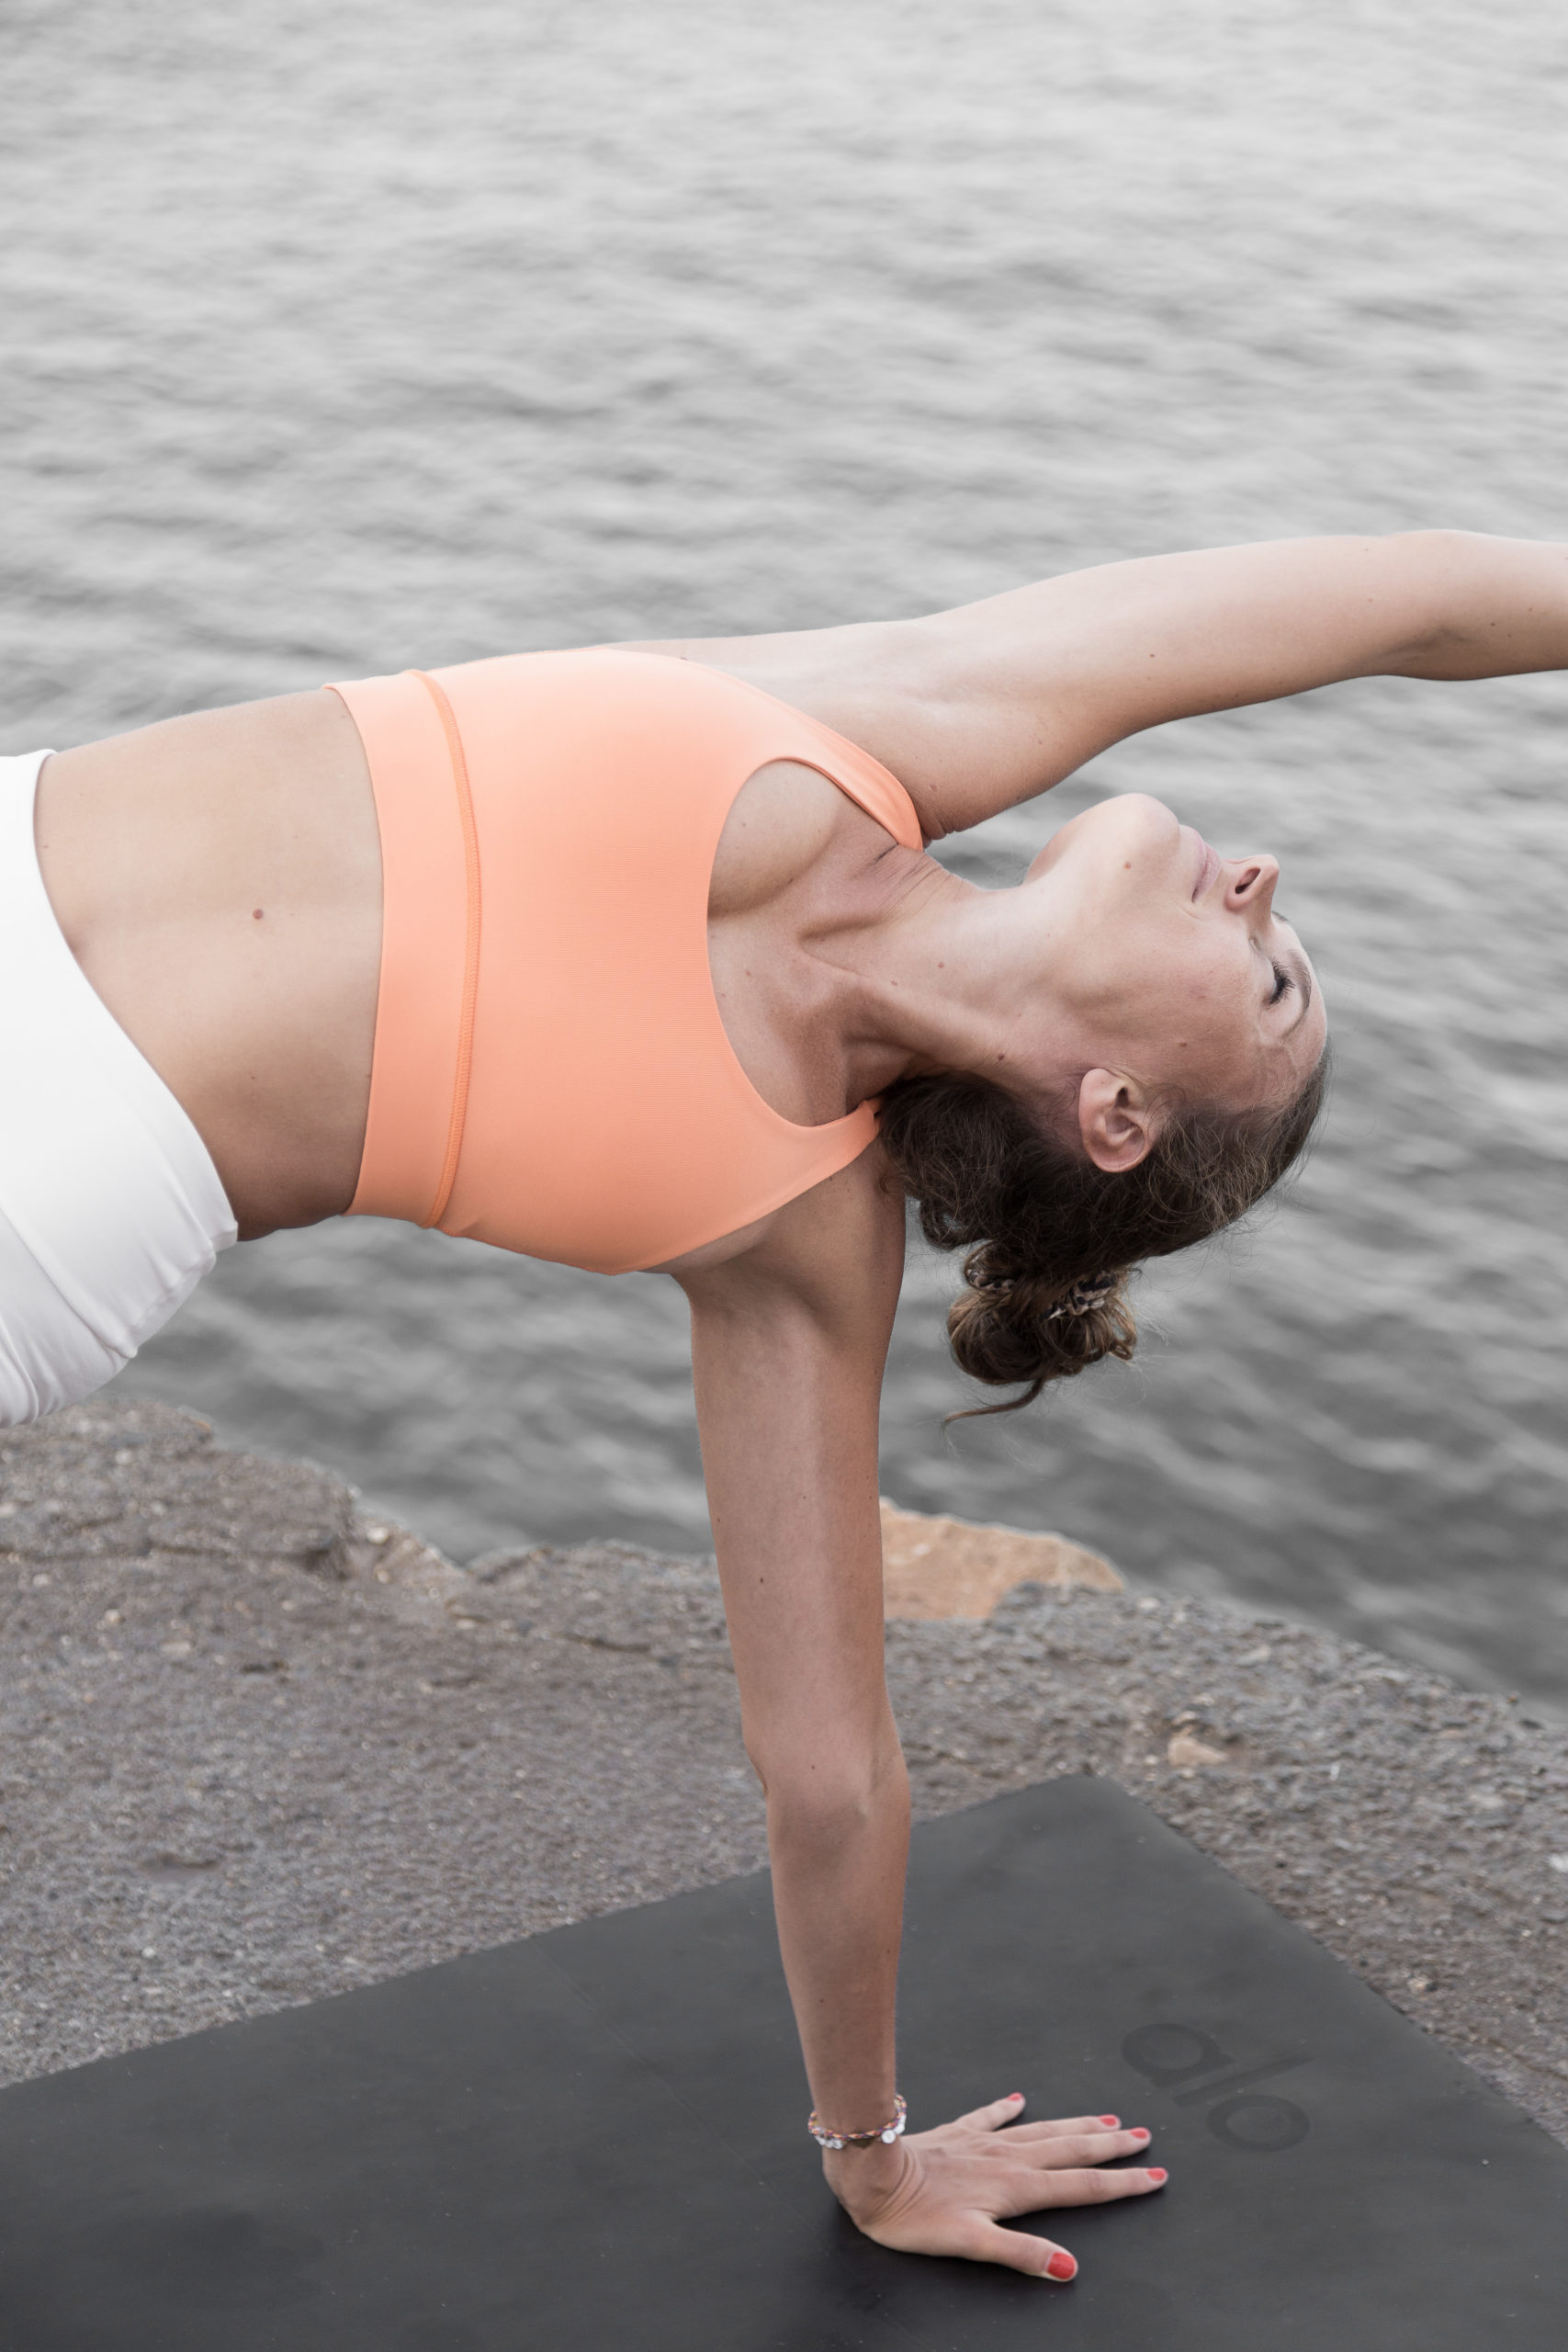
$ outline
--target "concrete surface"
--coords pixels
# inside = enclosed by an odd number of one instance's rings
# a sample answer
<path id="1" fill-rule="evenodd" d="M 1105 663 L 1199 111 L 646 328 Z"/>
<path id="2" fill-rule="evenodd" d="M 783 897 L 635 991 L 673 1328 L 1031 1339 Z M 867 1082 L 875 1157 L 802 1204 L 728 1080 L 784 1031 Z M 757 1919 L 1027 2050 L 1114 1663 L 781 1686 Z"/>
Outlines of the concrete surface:
<path id="1" fill-rule="evenodd" d="M 498 1554 L 464 1573 L 406 1533 L 366 1521 L 346 1487 L 316 1469 L 225 1453 L 196 1419 L 158 1407 L 87 1405 L 0 1439 L 0 2078 L 17 2078 L 364 1983 L 483 1945 L 750 1869 L 765 1858 L 761 1805 L 743 1754 L 714 1570 L 612 1545 Z M 1568 2141 L 1568 1733 L 1324 1634 L 1195 1605 L 1026 1582 L 983 1618 L 889 1623 L 889 1671 L 919 1812 L 933 1815 L 1059 1771 L 1109 1773 L 1271 1900 Z"/>

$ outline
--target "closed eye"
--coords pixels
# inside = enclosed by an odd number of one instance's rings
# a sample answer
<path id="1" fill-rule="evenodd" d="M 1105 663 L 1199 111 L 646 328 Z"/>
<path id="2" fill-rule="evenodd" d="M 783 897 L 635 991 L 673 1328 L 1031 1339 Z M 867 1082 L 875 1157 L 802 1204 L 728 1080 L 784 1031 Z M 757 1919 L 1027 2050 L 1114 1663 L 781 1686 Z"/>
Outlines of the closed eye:
<path id="1" fill-rule="evenodd" d="M 1267 1001 L 1271 1005 L 1277 1004 L 1294 984 L 1291 975 L 1278 964 L 1272 964 L 1275 985 Z"/>

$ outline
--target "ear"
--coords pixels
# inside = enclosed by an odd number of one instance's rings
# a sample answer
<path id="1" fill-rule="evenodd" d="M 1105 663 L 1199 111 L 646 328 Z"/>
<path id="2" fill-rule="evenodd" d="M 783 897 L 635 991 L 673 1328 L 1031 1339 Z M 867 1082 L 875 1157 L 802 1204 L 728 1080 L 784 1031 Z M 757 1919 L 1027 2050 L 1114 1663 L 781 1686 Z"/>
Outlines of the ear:
<path id="1" fill-rule="evenodd" d="M 1101 1068 L 1088 1071 L 1080 1082 L 1077 1109 L 1080 1136 L 1087 1155 L 1097 1167 L 1107 1172 L 1120 1172 L 1139 1164 L 1147 1154 L 1154 1140 L 1154 1118 L 1135 1081 Z"/>

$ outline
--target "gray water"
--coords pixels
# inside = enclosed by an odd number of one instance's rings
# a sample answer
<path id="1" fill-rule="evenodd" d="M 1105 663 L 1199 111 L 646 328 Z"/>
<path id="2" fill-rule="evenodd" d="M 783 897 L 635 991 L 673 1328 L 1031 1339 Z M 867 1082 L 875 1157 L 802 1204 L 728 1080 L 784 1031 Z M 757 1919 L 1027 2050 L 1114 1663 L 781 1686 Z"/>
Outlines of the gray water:
<path id="1" fill-rule="evenodd" d="M 1568 235 L 1568 21 L 1552 0 L 785 0 L 770 12 L 702 0 L 601 0 L 571 9 L 486 1 L 9 1 L 2 8 L 5 639 L 0 741 L 69 743 L 168 713 L 400 666 L 626 636 L 777 628 L 937 607 L 1072 565 L 1223 540 L 1436 524 L 1565 538 L 1563 254 Z M 1326 1136 L 1294 1197 L 1250 1234 L 1145 1279 L 1144 1350 L 1012 1424 L 941 1428 L 964 1392 L 943 1355 L 944 1264 L 913 1265 L 886 1390 L 885 1487 L 908 1505 L 1068 1530 L 1151 1584 L 1280 1608 L 1484 1683 L 1568 1701 L 1567 1246 L 1567 683 L 1557 677 L 1468 687 L 1368 683 L 1146 738 L 958 847 L 964 871 L 999 882 L 1087 798 L 1133 786 L 1157 791 L 1224 847 L 1273 846 L 1332 999 L 1339 1071 Z M 693 1550 L 706 1543 L 679 1294 L 651 1276 L 606 1282 L 368 1222 L 286 1236 L 236 1252 L 118 1385 L 198 1407 L 231 1439 L 328 1462 L 462 1559 L 513 1536 L 608 1532 Z"/>

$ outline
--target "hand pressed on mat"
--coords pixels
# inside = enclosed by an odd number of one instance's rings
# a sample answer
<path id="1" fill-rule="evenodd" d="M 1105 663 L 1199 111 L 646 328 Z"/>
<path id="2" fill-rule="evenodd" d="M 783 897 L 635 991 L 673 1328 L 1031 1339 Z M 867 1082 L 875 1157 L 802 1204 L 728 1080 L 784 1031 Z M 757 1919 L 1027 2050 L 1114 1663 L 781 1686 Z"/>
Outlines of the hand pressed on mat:
<path id="1" fill-rule="evenodd" d="M 863 2233 L 894 2249 L 999 2263 L 1032 2275 L 1065 2281 L 1077 2274 L 1075 2258 L 1049 2240 L 999 2226 L 1000 2222 L 1048 2209 L 1088 2205 L 1146 2193 L 1165 2184 L 1164 2169 L 1099 2170 L 1112 2159 L 1140 2153 L 1149 2143 L 1147 2131 L 1121 2129 L 1113 2117 L 1089 2117 L 1019 2125 L 1024 2097 L 1015 2094 L 896 2143 L 824 2154 L 828 2183 Z"/>

